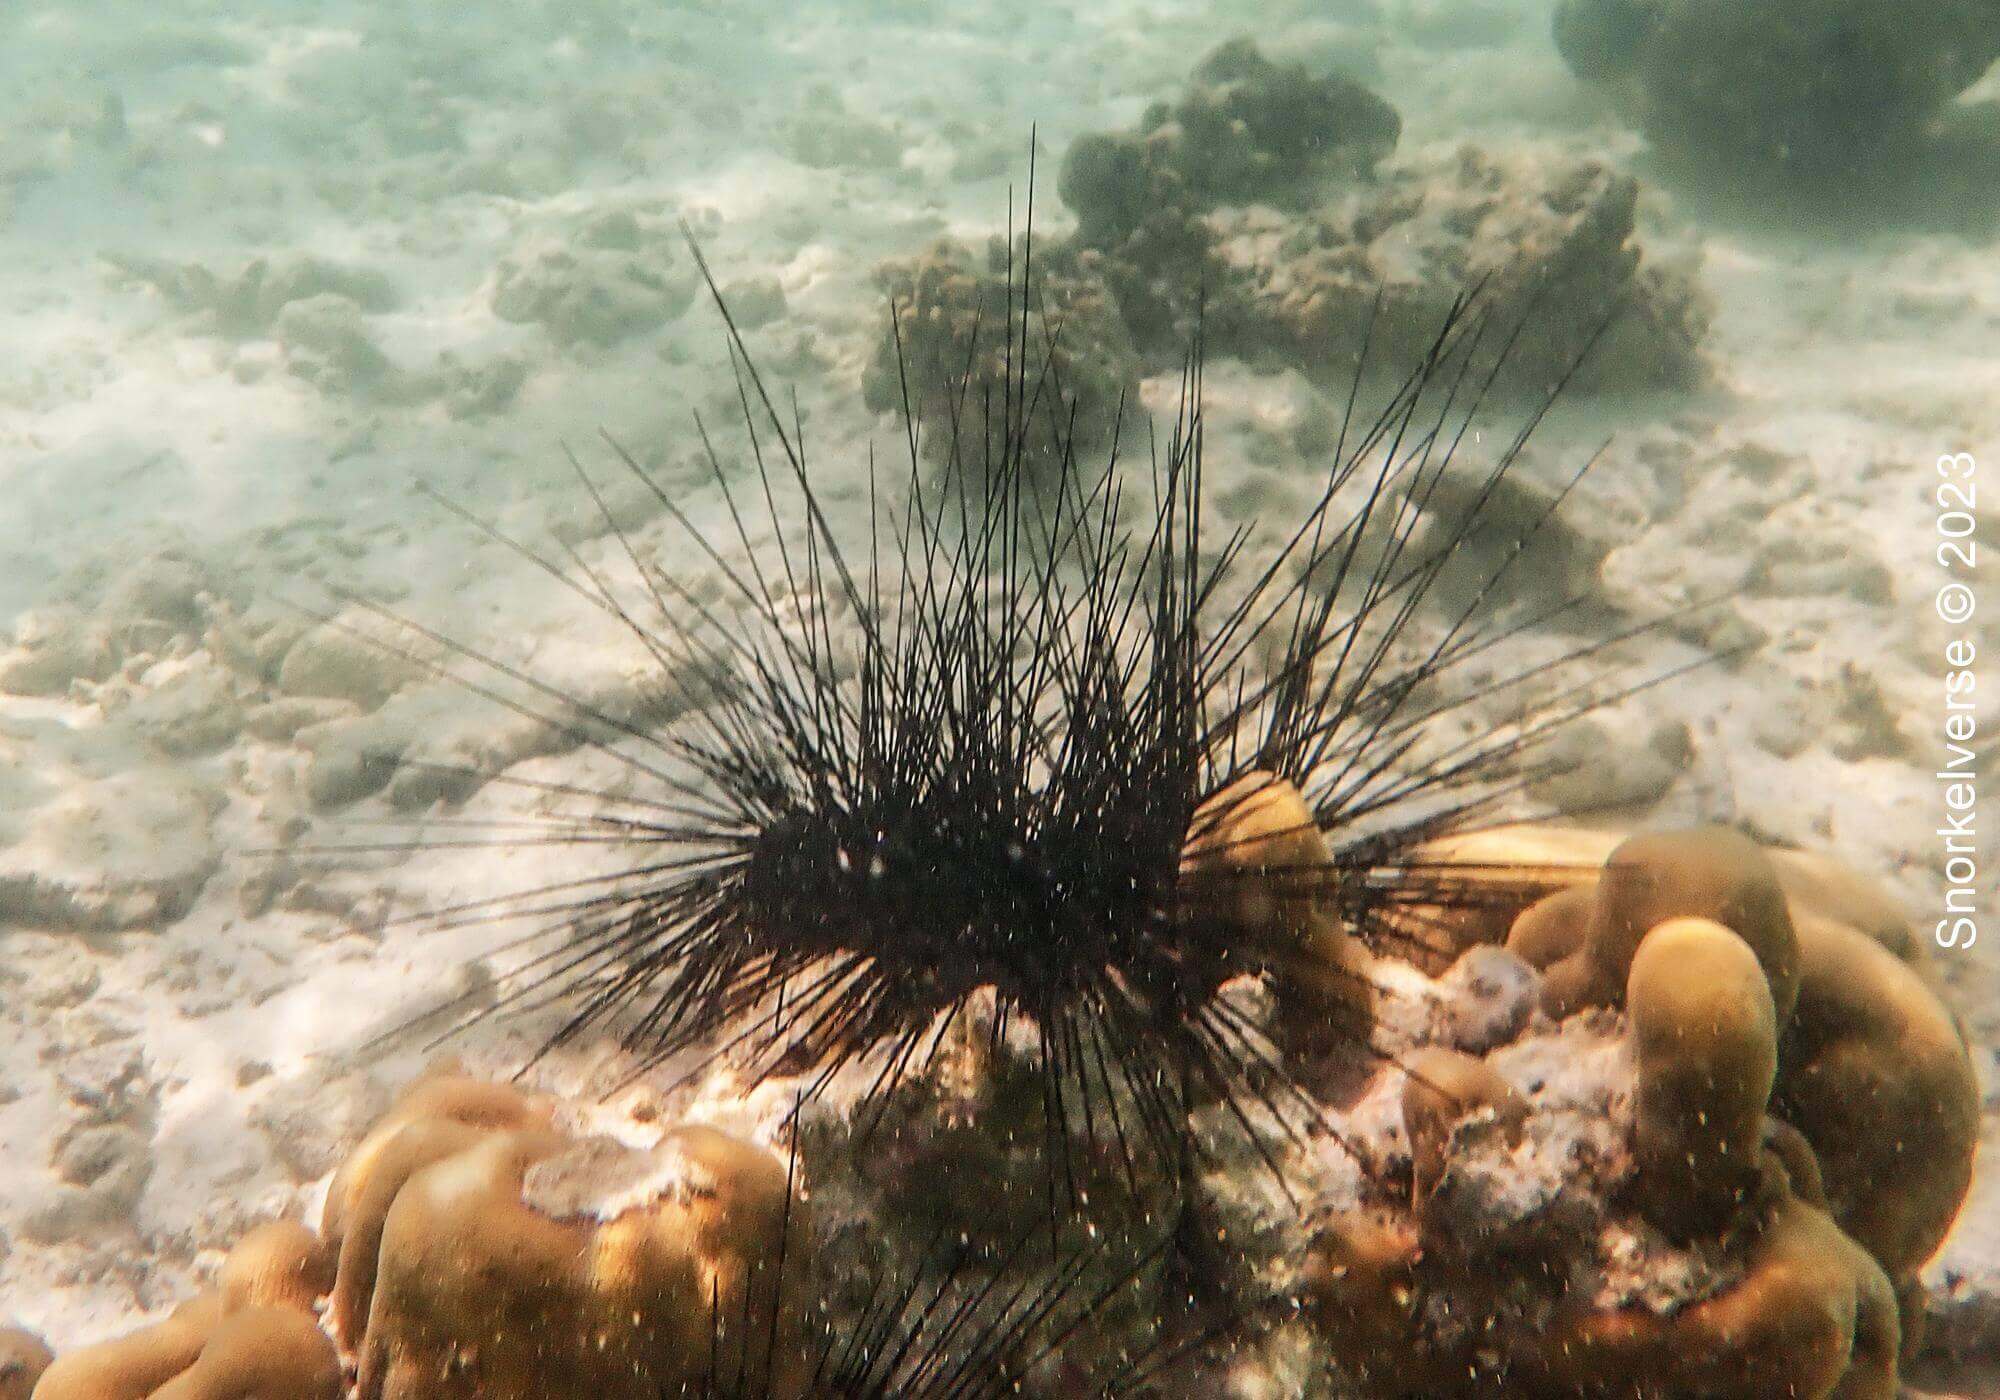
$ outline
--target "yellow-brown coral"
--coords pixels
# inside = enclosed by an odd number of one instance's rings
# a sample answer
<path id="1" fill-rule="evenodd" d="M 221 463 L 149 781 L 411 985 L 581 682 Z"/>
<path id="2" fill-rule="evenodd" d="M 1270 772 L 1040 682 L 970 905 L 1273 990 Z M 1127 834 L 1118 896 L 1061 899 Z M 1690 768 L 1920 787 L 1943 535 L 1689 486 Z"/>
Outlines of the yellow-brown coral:
<path id="1" fill-rule="evenodd" d="M 1876 937 L 1822 917 L 1805 914 L 1798 919 L 1803 974 L 1797 1011 L 1785 1037 L 1774 1109 L 1801 1131 L 1818 1157 L 1830 1206 L 1842 1229 L 1866 1247 L 1899 1284 L 1912 1277 L 1941 1244 L 1969 1188 L 1980 1127 L 1977 1080 L 1957 1025 L 1922 973 Z"/>
<path id="2" fill-rule="evenodd" d="M 1433 1047 L 1416 1052 L 1405 1065 L 1408 1075 L 1401 1098 L 1405 1129 L 1411 1145 L 1413 1186 L 1412 1207 L 1419 1210 L 1442 1175 L 1451 1131 L 1466 1117 L 1482 1110 L 1490 1112 L 1504 1125 L 1510 1137 L 1516 1139 L 1529 1107 L 1519 1093 L 1484 1060 L 1454 1051 Z"/>
<path id="3" fill-rule="evenodd" d="M 1648 931 L 1671 918 L 1709 918 L 1736 933 L 1752 949 L 1764 971 L 1779 1022 L 1788 1020 L 1798 991 L 1798 943 L 1777 871 L 1765 853 L 1746 837 L 1721 827 L 1688 831 L 1644 834 L 1625 841 L 1610 855 L 1598 877 L 1585 924 L 1570 954 L 1544 966 L 1544 1006 L 1554 1015 L 1565 1015 L 1586 1006 L 1621 1005 L 1632 960 Z"/>
<path id="4" fill-rule="evenodd" d="M 192 1366 L 152 1392 L 148 1400 L 341 1400 L 344 1379 L 334 1349 L 310 1316 L 288 1307 L 254 1307 L 225 1316 L 214 1329 Z"/>
<path id="5" fill-rule="evenodd" d="M 1293 1055 L 1313 1055 L 1353 1041 L 1370 1025 L 1371 1000 L 1362 951 L 1346 930 L 1323 883 L 1332 858 L 1312 814 L 1296 787 L 1273 774 L 1253 770 L 1205 801 L 1192 818 L 1181 865 L 1188 917 L 1214 921 L 1237 938 L 1242 971 L 1269 971 L 1278 1003 L 1276 1038 Z"/>
<path id="6" fill-rule="evenodd" d="M 1490 1199 L 1504 1212 L 1513 1198 L 1480 1196 L 1484 1183 L 1508 1180 L 1521 1140 L 1455 1137 L 1447 1113 L 1464 1094 L 1437 1094 L 1413 1078 L 1403 1089 L 1416 1186 L 1411 1216 L 1351 1214 L 1322 1229 L 1303 1274 L 1308 1311 L 1343 1364 L 1374 1396 L 1785 1397 L 1789 1400 L 1889 1400 L 1897 1393 L 1899 1349 L 1909 1335 L 1915 1273 L 1942 1241 L 1967 1187 L 1978 1123 L 1976 1090 L 1960 1028 L 1944 1004 L 1924 947 L 1880 890 L 1821 856 L 1764 852 L 1734 833 L 1712 830 L 1637 837 L 1617 845 L 1600 872 L 1537 866 L 1537 842 L 1509 832 L 1448 855 L 1496 872 L 1512 858 L 1543 895 L 1512 920 L 1508 947 L 1542 972 L 1545 1010 L 1624 1009 L 1635 1078 L 1630 1166 L 1609 1201 L 1614 1212 L 1630 1207 L 1666 1237 L 1630 1222 L 1597 1244 L 1597 1285 L 1560 1288 L 1533 1306 L 1539 1270 L 1568 1271 L 1567 1256 L 1530 1255 L 1511 1284 L 1445 1246 Z M 1464 1152 L 1473 1194 L 1429 1206 L 1427 1195 Z M 1479 1061 L 1427 1051 L 1436 1079 L 1493 1071 Z M 1601 1011 L 1571 1027 L 1584 1046 L 1620 1025 Z M 1493 937 L 1477 910 L 1456 937 Z M 1529 1249 L 1564 1239 L 1559 1215 Z M 1564 832 L 1554 845 L 1604 843 L 1608 838 Z"/>
<path id="7" fill-rule="evenodd" d="M 37 1382 L 53 1360 L 53 1354 L 39 1336 L 20 1328 L 0 1327 L 0 1400 L 28 1400 Z"/>
<path id="8" fill-rule="evenodd" d="M 552 1106 L 509 1087 L 476 1080 L 448 1070 L 418 1079 L 341 1165 L 330 1186 L 322 1214 L 322 1234 L 337 1257 L 338 1267 L 327 1320 L 333 1335 L 347 1348 L 358 1349 L 369 1314 L 381 1237 L 388 1211 L 407 1180 L 426 1166 L 456 1155 L 495 1133 L 548 1128 Z"/>
<path id="9" fill-rule="evenodd" d="M 725 1364 L 747 1340 L 761 1368 L 766 1336 L 738 1337 L 728 1320 L 772 1316 L 769 1291 L 788 1213 L 786 1172 L 771 1154 L 703 1128 L 679 1128 L 646 1153 L 601 1139 L 574 1140 L 546 1127 L 477 1131 L 464 1147 L 405 1173 L 393 1147 L 371 1153 L 372 1172 L 353 1177 L 357 1208 L 377 1193 L 361 1177 L 397 1183 L 379 1228 L 377 1257 L 363 1260 L 350 1243 L 362 1235 L 360 1209 L 350 1220 L 339 1291 L 348 1290 L 347 1270 L 366 1267 L 373 1284 L 360 1338 L 358 1395 L 365 1400 L 509 1400 L 560 1394 L 622 1400 L 698 1391 L 715 1345 L 714 1319 L 725 1319 L 721 1344 Z M 782 1393 L 795 1354 L 789 1338 L 779 1339 L 775 1393 Z M 399 1128 L 437 1131 L 437 1119 Z"/>
<path id="10" fill-rule="evenodd" d="M 35 1400 L 339 1400 L 343 1383 L 337 1356 L 312 1316 L 312 1306 L 330 1281 L 329 1255 L 311 1233 L 295 1223 L 273 1222 L 250 1232 L 224 1261 L 217 1289 L 181 1306 L 163 1322 L 124 1337 L 67 1354 L 50 1366 L 33 1393 Z"/>
<path id="11" fill-rule="evenodd" d="M 1783 1397 L 1787 1400 L 1893 1400 L 1897 1393 L 1898 1319 L 1895 1296 L 1881 1268 L 1822 1211 L 1793 1195 L 1779 1194 L 1757 1232 L 1740 1283 L 1668 1317 L 1637 1309 L 1590 1312 L 1562 1321 L 1526 1365 L 1540 1395 Z"/>
<path id="12" fill-rule="evenodd" d="M 1620 847 L 1597 882 L 1554 893 L 1518 915 L 1508 945 L 1545 972 L 1545 1004 L 1555 1013 L 1614 1001 L 1603 994 L 1603 978 L 1616 966 L 1633 929 L 1665 911 L 1715 918 L 1751 943 L 1770 978 L 1781 1034 L 1780 1072 L 1774 1090 L 1775 1111 L 1802 1132 L 1819 1158 L 1833 1215 L 1900 1283 L 1910 1278 L 1942 1241 L 1969 1185 L 1978 1118 L 1978 1090 L 1961 1029 L 1946 1004 L 1927 950 L 1885 892 L 1826 856 L 1781 851 L 1754 859 L 1742 839 L 1709 832 L 1636 838 Z M 1773 883 L 1783 903 L 1782 918 L 1771 903 Z"/>
<path id="13" fill-rule="evenodd" d="M 205 1295 L 180 1306 L 164 1321 L 131 1334 L 63 1355 L 48 1369 L 34 1392 L 35 1400 L 142 1400 L 194 1364 L 222 1317 L 221 1299 L 213 1295 Z"/>
<path id="14" fill-rule="evenodd" d="M 1754 952 L 1728 928 L 1705 919 L 1674 919 L 1656 926 L 1645 936 L 1632 963 L 1626 996 L 1638 1077 L 1635 1137 L 1638 1194 L 1649 1219 L 1678 1239 L 1719 1234 L 1750 1198 L 1759 1183 L 1764 1114 L 1777 1071 L 1777 1021 L 1772 998 Z"/>

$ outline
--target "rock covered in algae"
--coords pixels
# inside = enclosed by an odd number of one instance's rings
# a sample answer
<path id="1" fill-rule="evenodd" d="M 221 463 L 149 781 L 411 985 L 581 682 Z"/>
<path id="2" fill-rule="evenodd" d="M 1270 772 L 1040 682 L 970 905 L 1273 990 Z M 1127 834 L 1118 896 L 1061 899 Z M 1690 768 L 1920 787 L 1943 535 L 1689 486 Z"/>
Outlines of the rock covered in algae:
<path id="1" fill-rule="evenodd" d="M 1278 349 L 1313 377 L 1338 384 L 1352 375 L 1365 346 L 1373 364 L 1406 365 L 1424 352 L 1453 299 L 1477 285 L 1481 312 L 1499 332 L 1488 359 L 1507 341 L 1502 387 L 1536 393 L 1563 379 L 1584 390 L 1687 389 L 1706 381 L 1709 372 L 1700 350 L 1710 311 L 1689 267 L 1645 258 L 1637 239 L 1638 183 L 1604 164 L 1464 147 L 1399 164 L 1377 182 L 1296 217 L 1258 208 L 1221 211 L 1206 220 L 1218 276 L 1217 314 L 1223 335 Z"/>
<path id="2" fill-rule="evenodd" d="M 1066 154 L 1059 182 L 1060 196 L 1079 214 L 1084 240 L 1098 245 L 1133 233 L 1162 207 L 1193 215 L 1217 205 L 1260 201 L 1294 202 L 1319 177 L 1368 174 L 1395 147 L 1401 131 L 1401 118 L 1387 102 L 1349 77 L 1314 75 L 1298 64 L 1275 65 L 1246 37 L 1219 46 L 1197 64 L 1179 101 L 1153 104 L 1133 132 L 1080 137 Z"/>
<path id="3" fill-rule="evenodd" d="M 1014 301 L 1019 272 L 1010 272 L 1008 260 L 1031 255 L 1025 244 L 1012 250 L 997 240 L 983 257 L 947 239 L 914 259 L 887 262 L 876 272 L 891 304 L 892 319 L 864 376 L 864 400 L 874 411 L 900 414 L 906 405 L 921 426 L 929 459 L 978 477 L 989 449 L 1003 440 L 1006 407 L 1025 392 L 1028 401 L 1016 409 L 1026 430 L 1029 460 L 1061 467 L 1072 449 L 1087 462 L 1109 451 L 1125 414 L 1137 415 L 1138 359 L 1129 335 L 1102 284 L 1046 263 L 1039 244 L 1032 250 L 1040 268 L 1024 332 L 1010 332 L 1024 314 Z"/>
<path id="4" fill-rule="evenodd" d="M 1655 142 L 1709 166 L 1742 173 L 1788 171 L 1819 182 L 1839 179 L 1913 149 L 1954 98 L 1972 86 L 2000 55 L 2000 15 L 1979 0 L 1564 0 L 1554 19 L 1558 47 L 1578 76 L 1616 87 Z"/>
<path id="5" fill-rule="evenodd" d="M 1394 144 L 1397 123 L 1350 94 L 1347 80 L 1319 80 L 1268 64 L 1241 41 L 1205 59 L 1179 105 L 1161 104 L 1132 132 L 1081 137 L 1067 155 L 1058 189 L 1080 221 L 1074 246 L 1051 250 L 1050 264 L 1103 280 L 1141 351 L 1157 361 L 1180 345 L 1198 318 L 1211 351 L 1285 359 L 1312 377 L 1345 383 L 1366 343 L 1373 363 L 1407 367 L 1426 352 L 1452 300 L 1479 284 L 1485 312 L 1503 331 L 1483 353 L 1491 357 L 1507 339 L 1507 388 L 1541 391 L 1573 371 L 1579 388 L 1689 388 L 1709 374 L 1700 350 L 1709 311 L 1688 267 L 1646 260 L 1636 241 L 1638 184 L 1602 164 L 1464 148 L 1373 168 Z M 1216 71 L 1264 75 L 1234 81 L 1329 85 L 1277 128 L 1284 133 L 1324 124 L 1319 144 L 1295 150 L 1246 117 L 1214 118 Z"/>

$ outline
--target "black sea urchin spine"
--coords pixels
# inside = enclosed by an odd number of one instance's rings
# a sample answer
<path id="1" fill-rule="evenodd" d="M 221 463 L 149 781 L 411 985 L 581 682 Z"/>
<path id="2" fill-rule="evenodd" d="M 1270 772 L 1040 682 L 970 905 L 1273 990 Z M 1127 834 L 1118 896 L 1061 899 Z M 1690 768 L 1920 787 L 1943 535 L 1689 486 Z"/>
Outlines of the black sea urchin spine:
<path id="1" fill-rule="evenodd" d="M 751 1079 L 803 1071 L 811 1094 L 867 1056 L 873 1103 L 931 1058 L 983 988 L 994 989 L 993 1036 L 1021 1027 L 1037 1046 L 1049 1134 L 1113 1140 L 1129 1171 L 1139 1141 L 1168 1163 L 1186 1158 L 1191 1101 L 1219 1102 L 1262 1148 L 1257 1119 L 1287 1123 L 1316 1112 L 1268 1035 L 1217 991 L 1237 974 L 1262 974 L 1320 996 L 1311 1009 L 1335 1037 L 1365 1044 L 1368 1026 L 1305 949 L 1224 913 L 1232 885 L 1250 878 L 1295 887 L 1374 939 L 1421 943 L 1427 917 L 1494 897 L 1490 879 L 1414 854 L 1424 840 L 1475 821 L 1536 772 L 1535 747 L 1563 723 L 1614 697 L 1578 680 L 1507 730 L 1438 743 L 1432 731 L 1472 696 L 1437 697 L 1443 682 L 1537 620 L 1500 621 L 1495 603 L 1539 519 L 1462 607 L 1418 643 L 1420 611 L 1517 457 L 1545 402 L 1433 539 L 1420 532 L 1506 354 L 1474 356 L 1492 329 L 1462 301 L 1377 414 L 1359 413 L 1360 373 L 1321 492 L 1302 519 L 1270 540 L 1244 529 L 1214 541 L 1205 529 L 1201 345 L 1191 347 L 1173 431 L 1137 471 L 1118 454 L 1088 476 L 1070 444 L 1064 390 L 1028 342 L 1033 275 L 1025 252 L 1001 385 L 973 403 L 964 380 L 954 413 L 978 417 L 984 461 L 949 491 L 926 479 L 906 389 L 907 470 L 886 478 L 870 464 L 867 531 L 844 535 L 829 518 L 797 417 L 780 411 L 718 292 L 755 472 L 736 484 L 708 451 L 734 539 L 711 540 L 629 455 L 618 453 L 725 584 L 736 612 L 727 617 L 611 527 L 643 586 L 630 600 L 573 552 L 565 570 L 517 548 L 640 638 L 687 714 L 661 731 L 623 720 L 419 626 L 418 634 L 488 669 L 467 687 L 612 752 L 633 768 L 645 795 L 559 821 L 551 839 L 652 844 L 663 852 L 623 874 L 445 911 L 450 919 L 538 916 L 553 944 L 516 973 L 506 1005 L 559 1001 L 569 1009 L 553 1044 L 607 1031 L 649 1066 L 688 1054 L 738 1056 Z M 1243 872 L 1202 872 L 1183 860 L 1191 835 L 1281 781 L 1299 790 L 1332 855 Z M 1599 642 L 1507 677 L 1496 688 L 1549 679 L 1609 644 Z M 1062 443 L 1060 473 L 1028 469 L 1030 424 Z M 752 527 L 775 534 L 776 551 L 759 552 Z"/>

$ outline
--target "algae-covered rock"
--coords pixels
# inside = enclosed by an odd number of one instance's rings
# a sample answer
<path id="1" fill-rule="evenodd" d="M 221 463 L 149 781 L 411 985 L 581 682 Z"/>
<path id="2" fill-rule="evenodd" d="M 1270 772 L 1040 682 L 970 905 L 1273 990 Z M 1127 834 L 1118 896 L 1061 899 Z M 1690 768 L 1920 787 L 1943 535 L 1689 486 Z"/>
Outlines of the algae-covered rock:
<path id="1" fill-rule="evenodd" d="M 1380 182 L 1294 218 L 1255 208 L 1219 214 L 1207 221 L 1224 279 L 1214 295 L 1225 330 L 1282 349 L 1312 377 L 1341 383 L 1352 376 L 1365 345 L 1374 364 L 1415 364 L 1453 300 L 1475 286 L 1490 340 L 1473 358 L 1487 366 L 1506 348 L 1506 388 L 1542 393 L 1563 379 L 1583 390 L 1686 389 L 1703 383 L 1710 374 L 1701 351 L 1709 305 L 1687 266 L 1646 259 L 1636 234 L 1637 181 L 1601 163 L 1492 152 L 1470 146 L 1399 165 Z"/>
<path id="2" fill-rule="evenodd" d="M 1164 208 L 1188 217 L 1218 205 L 1258 201 L 1299 202 L 1310 183 L 1327 176 L 1364 176 L 1395 147 L 1402 122 L 1388 102 L 1346 76 L 1316 77 L 1298 64 L 1272 64 L 1248 37 L 1217 48 L 1197 64 L 1179 101 L 1153 105 L 1133 132 L 1079 137 L 1066 154 L 1057 189 L 1079 218 L 1083 241 L 1102 248 L 1127 238 Z"/>
<path id="3" fill-rule="evenodd" d="M 946 240 L 914 260 L 887 262 L 876 272 L 890 302 L 891 319 L 862 382 L 867 405 L 878 413 L 901 413 L 906 406 L 918 422 L 928 458 L 977 483 L 1009 427 L 1004 418 L 1027 387 L 1027 400 L 1013 409 L 1025 432 L 1024 459 L 1049 470 L 1104 459 L 1124 420 L 1137 416 L 1138 359 L 1123 323 L 1101 283 L 1057 269 L 1038 276 L 1024 331 L 1009 264 L 1010 252 L 1002 240 L 982 256 Z"/>
<path id="4" fill-rule="evenodd" d="M 1915 154 L 1951 101 L 1975 83 L 2000 55 L 2000 14 L 1978 0 L 1568 0 L 1556 12 L 1556 41 L 1573 70 L 1586 79 L 1612 84 L 1655 142 L 1715 175 L 1785 175 L 1826 187 Z"/>
<path id="5" fill-rule="evenodd" d="M 1350 382 L 1365 345 L 1372 364 L 1400 370 L 1420 362 L 1454 301 L 1476 286 L 1489 335 L 1469 351 L 1475 376 L 1506 352 L 1505 390 L 1541 394 L 1561 380 L 1586 389 L 1686 389 L 1705 383 L 1710 372 L 1701 350 L 1710 312 L 1690 264 L 1646 258 L 1637 235 L 1638 182 L 1598 162 L 1466 147 L 1384 164 L 1400 124 L 1387 104 L 1345 79 L 1320 79 L 1266 62 L 1245 42 L 1221 48 L 1197 68 L 1181 101 L 1156 105 L 1133 131 L 1080 137 L 1066 157 L 1058 191 L 1080 220 L 1074 248 L 1053 250 L 1052 265 L 1076 267 L 1108 288 L 1141 353 L 1163 362 L 1200 323 L 1209 352 L 1288 362 L 1330 385 Z"/>
<path id="6" fill-rule="evenodd" d="M 541 323 L 558 343 L 607 345 L 665 325 L 686 310 L 694 298 L 695 280 L 674 265 L 671 243 L 655 234 L 639 249 L 544 242 L 532 244 L 503 260 L 496 271 L 492 301 L 494 313 L 505 321 Z"/>

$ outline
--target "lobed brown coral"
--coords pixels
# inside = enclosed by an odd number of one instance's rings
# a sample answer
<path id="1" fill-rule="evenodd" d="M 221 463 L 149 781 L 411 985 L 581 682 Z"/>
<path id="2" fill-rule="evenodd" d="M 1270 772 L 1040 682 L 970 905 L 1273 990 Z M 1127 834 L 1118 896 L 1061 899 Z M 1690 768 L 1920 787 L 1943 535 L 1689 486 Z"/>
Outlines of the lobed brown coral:
<path id="1" fill-rule="evenodd" d="M 1711 830 L 1633 838 L 1613 851 L 1593 887 L 1557 893 L 1522 913 L 1508 945 L 1545 969 L 1544 1002 L 1553 1015 L 1616 1000 L 1605 991 L 1636 949 L 1633 933 L 1675 918 L 1712 919 L 1742 936 L 1758 957 L 1781 1029 L 1774 1111 L 1802 1133 L 1817 1157 L 1836 1218 L 1903 1286 L 1939 1245 L 1968 1188 L 1978 1128 L 1978 1091 L 1962 1031 L 1944 1003 L 1923 947 L 1885 895 L 1823 857 L 1763 851 L 1735 833 Z"/>
<path id="2" fill-rule="evenodd" d="M 1507 945 L 1544 971 L 1545 1021 L 1523 1041 L 1480 1057 L 1433 1049 L 1411 1057 L 1400 1104 L 1412 1170 L 1403 1194 L 1379 1177 L 1380 1204 L 1337 1208 L 1322 1220 L 1301 1271 L 1307 1313 L 1340 1370 L 1370 1396 L 1660 1397 L 1781 1395 L 1829 1400 L 1888 1400 L 1897 1394 L 1899 1357 L 1921 1323 L 1916 1273 L 1941 1242 L 1968 1187 L 1978 1107 L 1967 1051 L 1917 942 L 1878 889 L 1821 857 L 1767 852 L 1734 833 L 1706 829 L 1613 840 L 1529 831 L 1454 843 L 1454 855 L 1533 869 L 1557 853 L 1610 852 L 1593 874 L 1548 867 L 1550 892 L 1516 916 Z M 1563 1100 L 1547 1083 L 1563 1060 L 1590 1058 L 1608 1035 L 1631 1076 L 1602 1109 Z"/>
<path id="3" fill-rule="evenodd" d="M 33 1392 L 34 1400 L 338 1400 L 344 1394 L 342 1372 L 332 1344 L 320 1330 L 312 1308 L 331 1283 L 331 1256 L 311 1233 L 295 1223 L 273 1222 L 248 1233 L 225 1260 L 216 1289 L 184 1304 L 162 1322 L 129 1335 L 66 1354 L 50 1365 Z"/>
<path id="4" fill-rule="evenodd" d="M 51 1351 L 39 1336 L 20 1328 L 0 1327 L 0 1400 L 28 1400 L 38 1380 L 54 1359 Z"/>
<path id="5" fill-rule="evenodd" d="M 329 1192 L 322 1228 L 341 1258 L 328 1323 L 358 1359 L 358 1395 L 373 1400 L 528 1397 L 552 1393 L 647 1398 L 696 1386 L 710 1363 L 716 1317 L 770 1316 L 770 1300 L 759 1297 L 761 1270 L 775 1255 L 788 1211 L 785 1167 L 769 1154 L 704 1128 L 677 1128 L 646 1152 L 599 1138 L 576 1139 L 555 1128 L 550 1102 L 447 1073 L 418 1083 L 345 1162 Z M 746 1340 L 733 1335 L 725 1340 L 730 1356 Z"/>
<path id="6" fill-rule="evenodd" d="M 1797 998 L 1797 939 L 1777 873 L 1769 858 L 1749 839 L 1721 827 L 1635 836 L 1613 850 L 1588 897 L 1574 891 L 1560 895 L 1568 920 L 1556 909 L 1531 909 L 1523 918 L 1522 942 L 1509 944 L 1544 971 L 1544 1004 L 1552 1015 L 1563 1016 L 1588 1005 L 1623 1005 L 1633 959 L 1649 931 L 1670 918 L 1708 918 L 1737 933 L 1755 952 L 1780 1022 L 1789 1019 Z"/>
<path id="7" fill-rule="evenodd" d="M 352 1394 L 374 1400 L 504 1400 L 555 1395 L 637 1399 L 698 1392 L 714 1363 L 734 1367 L 749 1347 L 760 1379 L 768 1366 L 772 1396 L 797 1394 L 804 1355 L 792 1330 L 769 1325 L 786 1223 L 794 1218 L 785 1166 L 767 1152 L 703 1127 L 675 1128 L 648 1151 L 557 1130 L 552 1103 L 447 1070 L 419 1079 L 338 1170 L 326 1199 L 322 1237 L 293 1222 L 267 1224 L 247 1235 L 225 1260 L 215 1288 L 143 1331 L 63 1356 L 41 1378 L 35 1400 L 343 1400 L 349 1393 L 335 1348 L 313 1311 L 318 1299 L 332 1295 L 326 1322 L 359 1368 Z"/>

